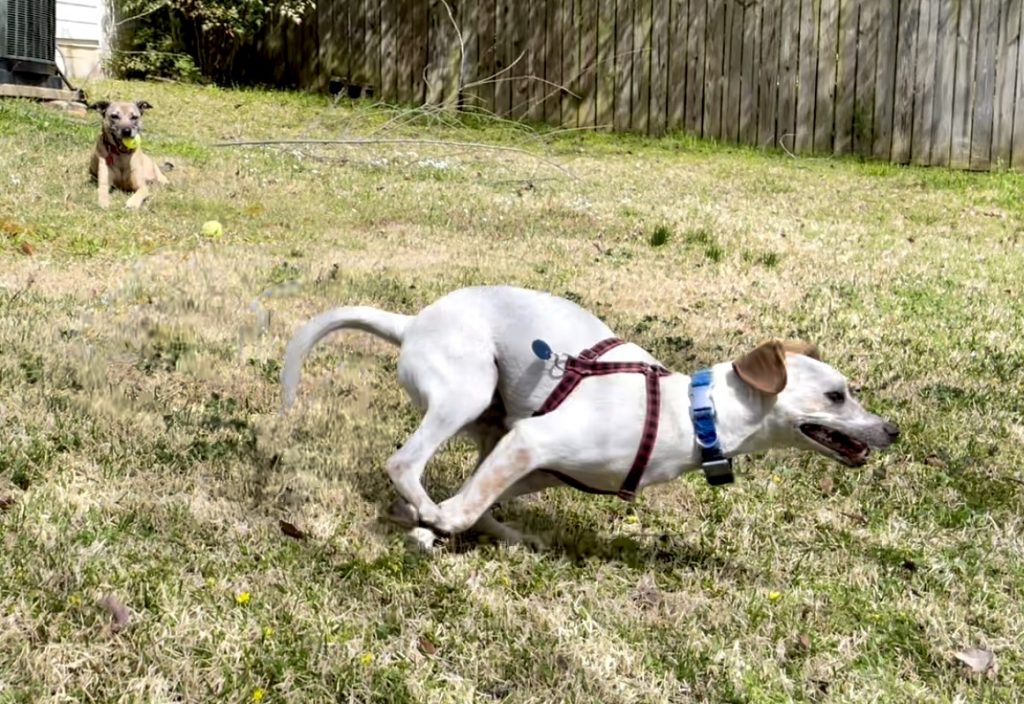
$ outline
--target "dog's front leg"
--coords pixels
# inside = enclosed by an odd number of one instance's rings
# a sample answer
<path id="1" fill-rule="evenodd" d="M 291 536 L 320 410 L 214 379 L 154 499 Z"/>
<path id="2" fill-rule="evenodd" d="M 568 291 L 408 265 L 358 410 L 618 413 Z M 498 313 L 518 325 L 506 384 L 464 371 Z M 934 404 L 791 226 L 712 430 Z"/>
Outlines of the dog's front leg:
<path id="1" fill-rule="evenodd" d="M 423 522 L 443 533 L 460 533 L 473 526 L 508 488 L 527 475 L 544 460 L 523 431 L 517 426 L 504 437 L 457 494 L 443 502 L 434 510 L 421 511 L 420 517 Z"/>
<path id="2" fill-rule="evenodd" d="M 103 209 L 108 209 L 110 205 L 110 184 L 109 167 L 104 159 L 99 159 L 97 166 L 98 200 L 99 207 Z"/>
<path id="3" fill-rule="evenodd" d="M 126 208 L 131 209 L 136 209 L 142 206 L 142 205 L 149 196 L 150 192 L 147 184 L 143 183 L 128 200 L 126 204 Z"/>

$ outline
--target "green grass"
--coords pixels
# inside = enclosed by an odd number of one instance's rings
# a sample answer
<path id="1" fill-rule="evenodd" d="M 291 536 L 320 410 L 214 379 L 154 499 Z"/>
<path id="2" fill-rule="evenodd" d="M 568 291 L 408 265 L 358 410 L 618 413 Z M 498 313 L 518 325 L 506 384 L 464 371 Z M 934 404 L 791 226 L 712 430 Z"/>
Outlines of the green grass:
<path id="1" fill-rule="evenodd" d="M 145 150 L 176 168 L 142 211 L 100 211 L 85 169 L 99 118 L 75 118 L 26 102 L 0 103 L 0 702 L 82 701 L 309 702 L 329 701 L 882 702 L 1015 701 L 1022 689 L 1024 457 L 1024 300 L 1020 296 L 1024 176 L 904 168 L 850 159 L 807 159 L 700 142 L 681 134 L 661 140 L 527 128 L 483 119 L 392 111 L 308 95 L 136 83 L 89 85 L 91 97 L 146 98 L 157 107 L 146 117 Z M 279 418 L 277 377 L 284 344 L 299 322 L 335 304 L 359 303 L 412 312 L 459 285 L 502 282 L 545 289 L 580 302 L 678 371 L 733 357 L 771 336 L 809 338 L 850 378 L 867 406 L 899 423 L 905 437 L 863 469 L 847 470 L 820 457 L 782 452 L 740 461 L 738 484 L 714 491 L 696 475 L 642 495 L 636 505 L 562 490 L 502 507 L 502 516 L 544 536 L 551 548 L 539 554 L 467 535 L 432 556 L 409 552 L 402 532 L 379 519 L 394 496 L 382 464 L 418 421 L 395 380 L 395 350 L 358 332 L 332 338 L 309 359 L 297 410 Z M 219 148 L 216 141 L 273 137 L 446 139 L 526 148 L 536 155 L 418 145 Z M 472 449 L 457 442 L 432 464 L 427 485 L 438 499 L 457 489 L 472 460 Z M 967 674 L 952 654 L 973 645 L 995 650 L 999 670 L 991 678 Z M 116 595 L 134 614 L 128 629 L 115 633 L 100 599 Z M 222 238 L 204 238 L 199 228 L 213 218 L 225 225 Z M 298 527 L 304 539 L 283 535 L 280 520 Z"/>

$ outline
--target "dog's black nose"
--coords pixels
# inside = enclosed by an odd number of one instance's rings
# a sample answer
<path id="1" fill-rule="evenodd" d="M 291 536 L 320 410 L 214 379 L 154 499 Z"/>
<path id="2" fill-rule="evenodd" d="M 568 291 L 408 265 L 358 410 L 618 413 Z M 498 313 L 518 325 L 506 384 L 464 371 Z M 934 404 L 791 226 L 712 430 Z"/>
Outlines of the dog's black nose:
<path id="1" fill-rule="evenodd" d="M 130 128 L 122 128 L 121 131 L 121 136 L 125 137 L 129 137 L 132 136 L 132 129 Z"/>
<path id="2" fill-rule="evenodd" d="M 900 434 L 900 429 L 895 425 L 891 423 L 886 422 L 884 425 L 884 429 L 890 440 L 894 441 L 899 438 Z"/>

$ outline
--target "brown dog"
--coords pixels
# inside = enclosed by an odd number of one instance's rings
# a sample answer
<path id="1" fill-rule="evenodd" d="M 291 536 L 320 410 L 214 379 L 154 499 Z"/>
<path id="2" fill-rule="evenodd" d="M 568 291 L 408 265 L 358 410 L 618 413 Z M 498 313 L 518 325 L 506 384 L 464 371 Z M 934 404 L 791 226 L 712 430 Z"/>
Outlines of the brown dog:
<path id="1" fill-rule="evenodd" d="M 109 190 L 111 185 L 121 190 L 132 194 L 125 206 L 132 209 L 140 207 L 149 195 L 149 184 L 153 182 L 164 184 L 169 183 L 153 160 L 142 152 L 140 145 L 140 131 L 143 112 L 152 107 L 147 101 L 127 102 L 100 101 L 89 106 L 103 115 L 102 130 L 91 158 L 90 172 L 98 184 L 98 200 L 100 207 L 106 209 L 110 204 Z"/>

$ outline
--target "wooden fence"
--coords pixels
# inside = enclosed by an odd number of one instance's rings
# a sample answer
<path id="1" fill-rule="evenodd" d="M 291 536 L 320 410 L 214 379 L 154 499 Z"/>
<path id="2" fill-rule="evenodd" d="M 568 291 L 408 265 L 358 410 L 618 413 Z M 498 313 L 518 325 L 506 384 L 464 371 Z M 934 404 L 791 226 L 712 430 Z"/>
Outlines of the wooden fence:
<path id="1" fill-rule="evenodd" d="M 947 165 L 960 168 L 1024 167 L 1024 77 L 1021 35 L 1022 0 L 319 0 L 315 20 L 291 29 L 279 49 L 285 56 L 276 71 L 303 74 L 299 82 L 324 88 L 329 80 L 389 102 L 448 105 L 573 127 L 627 130 L 656 135 L 680 129 L 705 137 L 807 153 L 855 153 L 900 163 Z"/>

